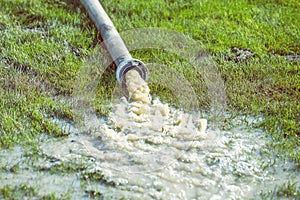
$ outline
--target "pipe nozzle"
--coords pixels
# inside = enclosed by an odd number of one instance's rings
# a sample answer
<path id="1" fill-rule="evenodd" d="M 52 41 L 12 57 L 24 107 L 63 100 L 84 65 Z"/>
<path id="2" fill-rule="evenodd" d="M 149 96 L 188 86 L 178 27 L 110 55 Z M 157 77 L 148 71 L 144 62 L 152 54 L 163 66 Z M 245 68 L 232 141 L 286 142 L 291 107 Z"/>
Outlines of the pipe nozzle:
<path id="1" fill-rule="evenodd" d="M 121 62 L 117 67 L 116 76 L 117 80 L 121 85 L 126 97 L 128 97 L 128 93 L 126 84 L 126 80 L 125 76 L 127 72 L 131 70 L 135 70 L 140 74 L 141 78 L 143 78 L 146 82 L 148 79 L 148 70 L 145 64 L 141 61 L 137 59 L 129 59 Z"/>

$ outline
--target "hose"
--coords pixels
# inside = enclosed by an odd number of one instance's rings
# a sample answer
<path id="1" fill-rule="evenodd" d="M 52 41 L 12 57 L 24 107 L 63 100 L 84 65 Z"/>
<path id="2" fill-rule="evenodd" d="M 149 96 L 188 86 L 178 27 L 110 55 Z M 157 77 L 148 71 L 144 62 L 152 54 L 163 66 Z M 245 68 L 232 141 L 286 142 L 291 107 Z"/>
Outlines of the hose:
<path id="1" fill-rule="evenodd" d="M 148 80 L 148 71 L 146 65 L 141 61 L 137 59 L 132 58 L 127 48 L 115 27 L 114 27 L 113 23 L 107 14 L 98 0 L 81 0 L 81 2 L 87 11 L 90 17 L 96 26 L 111 57 L 116 65 L 117 65 L 116 76 L 117 81 L 121 84 L 126 94 L 126 83 L 125 74 L 130 70 L 134 70 L 138 71 L 140 75 L 144 80 Z"/>

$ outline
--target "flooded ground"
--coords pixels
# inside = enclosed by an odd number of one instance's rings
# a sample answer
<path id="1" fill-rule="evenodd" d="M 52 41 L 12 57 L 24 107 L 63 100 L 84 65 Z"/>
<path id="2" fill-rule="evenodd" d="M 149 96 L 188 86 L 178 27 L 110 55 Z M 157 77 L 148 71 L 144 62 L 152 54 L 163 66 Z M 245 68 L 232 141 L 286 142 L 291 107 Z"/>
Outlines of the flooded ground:
<path id="1" fill-rule="evenodd" d="M 42 137 L 38 154 L 34 156 L 30 154 L 30 149 L 16 147 L 12 150 L 0 150 L 0 164 L 3 171 L 0 176 L 0 188 L 7 184 L 12 186 L 25 183 L 36 188 L 40 194 L 47 194 L 54 193 L 59 196 L 67 196 L 71 199 L 87 199 L 91 197 L 97 197 L 105 199 L 207 199 L 215 200 L 220 199 L 259 199 L 260 195 L 281 185 L 288 181 L 299 184 L 299 173 L 293 163 L 286 162 L 277 157 L 273 150 L 268 147 L 268 140 L 263 132 L 259 130 L 249 131 L 246 127 L 238 126 L 228 131 L 223 131 L 209 127 L 211 123 L 197 114 L 186 113 L 162 103 L 157 99 L 152 100 L 152 104 L 145 104 L 143 108 L 135 102 L 128 102 L 124 98 L 114 105 L 114 110 L 108 119 L 103 119 L 91 114 L 84 114 L 85 122 L 83 126 L 75 126 L 61 120 L 55 119 L 63 128 L 70 130 L 70 136 L 61 138 Z"/>

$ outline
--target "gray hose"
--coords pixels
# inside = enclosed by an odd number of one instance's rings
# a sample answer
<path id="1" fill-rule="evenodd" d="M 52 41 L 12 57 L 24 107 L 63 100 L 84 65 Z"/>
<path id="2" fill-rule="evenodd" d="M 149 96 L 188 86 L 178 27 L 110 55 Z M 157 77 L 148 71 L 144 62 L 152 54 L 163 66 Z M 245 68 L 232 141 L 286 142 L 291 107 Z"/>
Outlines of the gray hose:
<path id="1" fill-rule="evenodd" d="M 90 17 L 96 26 L 111 57 L 117 66 L 116 77 L 118 81 L 122 86 L 126 88 L 126 84 L 125 75 L 128 71 L 133 69 L 138 71 L 143 79 L 146 80 L 148 79 L 148 72 L 147 68 L 143 62 L 137 59 L 133 59 L 131 55 L 115 27 L 98 0 L 81 0 L 81 2 L 84 6 L 88 13 Z"/>

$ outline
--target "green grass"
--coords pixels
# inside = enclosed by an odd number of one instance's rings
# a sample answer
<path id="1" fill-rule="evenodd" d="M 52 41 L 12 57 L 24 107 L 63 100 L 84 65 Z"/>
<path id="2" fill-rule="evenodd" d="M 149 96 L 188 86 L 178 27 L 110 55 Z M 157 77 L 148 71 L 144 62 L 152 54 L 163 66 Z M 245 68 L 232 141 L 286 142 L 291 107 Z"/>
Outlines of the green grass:
<path id="1" fill-rule="evenodd" d="M 174 30 L 187 35 L 201 44 L 204 49 L 211 54 L 225 83 L 228 104 L 227 111 L 231 113 L 237 112 L 248 115 L 263 116 L 262 122 L 250 125 L 265 130 L 273 140 L 273 148 L 286 159 L 295 161 L 300 169 L 300 62 L 285 60 L 285 55 L 300 55 L 300 3 L 296 0 L 283 0 L 247 1 L 243 0 L 227 1 L 216 0 L 212 1 L 182 1 L 149 0 L 145 1 L 125 0 L 117 1 L 103 1 L 103 6 L 120 32 L 135 28 L 157 27 Z M 48 134 L 52 136 L 62 137 L 69 135 L 50 120 L 54 117 L 76 122 L 77 116 L 72 111 L 72 106 L 63 101 L 74 93 L 75 81 L 79 71 L 86 62 L 85 58 L 99 45 L 99 35 L 78 1 L 64 0 L 5 0 L 0 2 L 0 127 L 0 148 L 8 148 L 19 144 L 37 146 L 41 134 Z M 166 52 L 162 49 L 144 49 L 132 51 L 133 56 L 146 62 L 154 61 L 175 69 L 188 80 L 198 96 L 200 108 L 207 109 L 210 105 L 206 87 L 200 73 L 194 71 L 187 61 L 174 53 Z M 98 115 L 108 115 L 107 104 L 116 82 L 114 78 L 114 68 L 110 68 L 99 80 L 97 91 L 97 97 L 93 103 Z M 226 60 L 226 56 L 232 47 L 245 48 L 258 55 L 241 63 Z M 180 106 L 178 101 L 172 101 L 173 93 L 157 83 L 150 83 L 151 93 L 176 106 Z M 20 186 L 19 190 L 31 194 L 32 189 Z M 281 196 L 290 194 L 283 189 L 274 195 Z M 6 191 L 14 191 L 14 188 L 2 188 L 1 193 L 6 195 Z M 288 191 L 297 190 L 287 184 Z"/>
<path id="2" fill-rule="evenodd" d="M 280 186 L 275 188 L 273 191 L 268 191 L 261 194 L 261 198 L 264 199 L 276 199 L 281 198 L 281 199 L 285 198 L 290 197 L 294 199 L 298 199 L 300 198 L 300 194 L 299 187 L 297 190 L 297 187 L 295 183 L 292 183 L 288 181 L 289 182 L 287 182 Z"/>
<path id="3" fill-rule="evenodd" d="M 25 184 L 20 184 L 20 185 L 13 187 L 6 185 L 5 187 L 1 188 L 0 189 L 0 195 L 1 199 L 9 200 L 10 199 L 25 199 L 23 198 L 30 199 L 35 199 L 50 200 L 65 199 L 63 200 L 71 199 L 67 196 L 63 196 L 57 197 L 54 193 L 50 193 L 52 194 L 42 196 L 37 193 L 35 188 L 27 185 Z"/>

